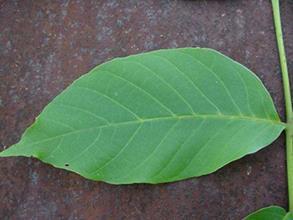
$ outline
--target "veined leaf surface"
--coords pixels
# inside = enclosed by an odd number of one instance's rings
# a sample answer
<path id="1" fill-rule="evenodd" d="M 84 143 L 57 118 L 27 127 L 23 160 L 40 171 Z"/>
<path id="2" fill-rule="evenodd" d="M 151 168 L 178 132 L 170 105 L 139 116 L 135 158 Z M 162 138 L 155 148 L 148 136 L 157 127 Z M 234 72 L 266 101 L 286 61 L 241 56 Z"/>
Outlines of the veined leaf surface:
<path id="1" fill-rule="evenodd" d="M 269 144 L 278 137 L 284 126 L 280 121 L 269 94 L 259 79 L 248 69 L 227 57 L 211 49 L 188 48 L 155 51 L 113 60 L 98 66 L 76 81 L 50 103 L 23 135 L 20 142 L 0 153 L 1 157 L 12 156 L 32 156 L 57 167 L 73 171 L 87 178 L 115 184 L 140 183 L 157 183 L 174 181 L 211 173 L 230 162 L 257 151 Z"/>
<path id="2" fill-rule="evenodd" d="M 293 220 L 292 215 L 292 213 L 286 213 L 285 209 L 281 208 L 283 207 L 275 206 L 270 206 L 258 210 L 256 211 L 244 218 L 244 220 Z"/>

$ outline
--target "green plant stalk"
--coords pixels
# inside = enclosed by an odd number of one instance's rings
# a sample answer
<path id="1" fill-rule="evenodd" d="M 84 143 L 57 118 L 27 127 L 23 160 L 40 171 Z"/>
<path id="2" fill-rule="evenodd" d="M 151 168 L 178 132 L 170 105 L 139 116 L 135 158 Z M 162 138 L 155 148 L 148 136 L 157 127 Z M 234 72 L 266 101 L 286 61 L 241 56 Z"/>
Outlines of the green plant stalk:
<path id="1" fill-rule="evenodd" d="M 286 137 L 286 143 L 287 165 L 288 188 L 289 202 L 289 211 L 293 212 L 293 120 L 292 105 L 290 87 L 289 77 L 286 58 L 285 49 L 283 39 L 282 28 L 281 23 L 279 3 L 279 0 L 272 0 L 273 13 L 275 26 L 275 29 L 279 54 L 283 83 L 285 100 L 286 116 L 287 120 Z"/>

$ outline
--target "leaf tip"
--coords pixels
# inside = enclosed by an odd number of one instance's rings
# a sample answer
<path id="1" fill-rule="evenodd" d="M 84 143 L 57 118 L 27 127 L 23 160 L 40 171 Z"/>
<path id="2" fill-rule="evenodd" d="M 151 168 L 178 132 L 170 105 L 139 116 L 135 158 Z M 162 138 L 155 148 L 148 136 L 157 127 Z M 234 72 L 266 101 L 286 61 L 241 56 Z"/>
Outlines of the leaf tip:
<path id="1" fill-rule="evenodd" d="M 4 157 L 19 156 L 27 156 L 26 154 L 19 150 L 19 148 L 17 144 L 16 144 L 14 145 L 13 145 L 9 147 L 8 148 L 4 147 L 3 151 L 0 152 L 0 157 Z"/>
<path id="2" fill-rule="evenodd" d="M 7 150 L 4 149 L 4 150 L 0 152 L 0 157 L 8 157 L 10 155 L 7 155 Z"/>

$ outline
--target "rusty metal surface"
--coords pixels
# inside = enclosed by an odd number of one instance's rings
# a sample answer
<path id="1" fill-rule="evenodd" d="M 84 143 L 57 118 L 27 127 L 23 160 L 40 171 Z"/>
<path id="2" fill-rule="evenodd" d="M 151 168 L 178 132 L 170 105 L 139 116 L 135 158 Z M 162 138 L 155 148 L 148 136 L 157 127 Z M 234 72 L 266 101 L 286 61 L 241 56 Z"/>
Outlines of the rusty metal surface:
<path id="1" fill-rule="evenodd" d="M 232 57 L 250 68 L 260 76 L 273 97 L 279 111 L 283 118 L 284 114 L 281 80 L 272 22 L 272 14 L 269 0 L 213 0 L 206 1 L 160 0 L 136 0 L 122 1 L 116 0 L 58 1 L 0 0 L 0 149 L 17 142 L 25 128 L 30 125 L 45 105 L 75 79 L 96 65 L 114 57 L 121 56 L 161 48 L 193 46 L 211 47 L 219 50 Z M 248 156 L 225 167 L 216 173 L 200 178 L 168 184 L 115 186 L 86 180 L 79 176 L 44 164 L 35 159 L 23 158 L 10 158 L 0 159 L 0 219 L 163 219 L 233 219 L 240 219 L 248 213 L 261 207 L 272 204 L 287 206 L 284 152 L 284 136 L 270 146 L 254 155 Z M 281 6 L 290 69 L 293 73 L 293 0 L 283 0 Z"/>

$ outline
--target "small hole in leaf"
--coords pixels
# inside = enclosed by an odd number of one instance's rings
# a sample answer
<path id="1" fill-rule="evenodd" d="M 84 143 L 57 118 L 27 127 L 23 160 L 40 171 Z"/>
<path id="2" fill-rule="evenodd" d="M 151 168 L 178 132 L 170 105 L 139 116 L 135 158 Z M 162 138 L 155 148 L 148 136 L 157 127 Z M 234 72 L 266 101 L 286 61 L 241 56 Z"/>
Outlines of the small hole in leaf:
<path id="1" fill-rule="evenodd" d="M 67 163 L 64 165 L 67 167 L 70 165 Z"/>

